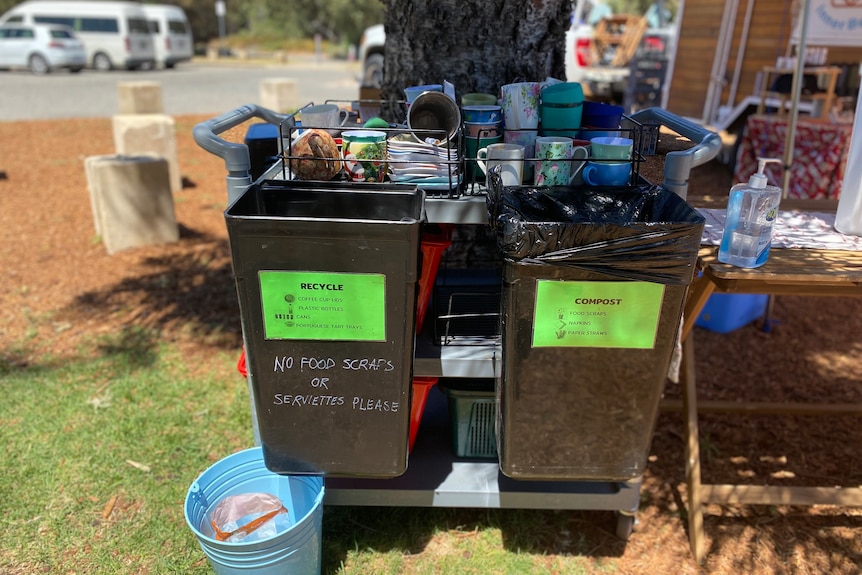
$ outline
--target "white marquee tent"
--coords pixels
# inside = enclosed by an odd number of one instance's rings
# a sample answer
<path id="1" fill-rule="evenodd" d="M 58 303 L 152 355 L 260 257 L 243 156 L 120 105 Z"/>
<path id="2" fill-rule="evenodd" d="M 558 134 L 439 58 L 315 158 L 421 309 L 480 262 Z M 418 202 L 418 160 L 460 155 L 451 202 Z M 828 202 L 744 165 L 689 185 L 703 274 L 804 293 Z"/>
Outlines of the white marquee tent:
<path id="1" fill-rule="evenodd" d="M 793 76 L 790 118 L 785 146 L 784 165 L 789 166 L 793 156 L 794 141 L 804 64 L 804 56 L 807 45 L 828 46 L 862 46 L 862 0 L 803 0 L 799 20 L 795 27 L 792 40 L 796 45 L 798 56 Z M 836 220 L 836 229 L 843 232 L 862 235 L 862 96 L 857 101 L 853 132 Z M 787 190 L 789 182 L 789 169 L 785 169 L 783 190 Z"/>

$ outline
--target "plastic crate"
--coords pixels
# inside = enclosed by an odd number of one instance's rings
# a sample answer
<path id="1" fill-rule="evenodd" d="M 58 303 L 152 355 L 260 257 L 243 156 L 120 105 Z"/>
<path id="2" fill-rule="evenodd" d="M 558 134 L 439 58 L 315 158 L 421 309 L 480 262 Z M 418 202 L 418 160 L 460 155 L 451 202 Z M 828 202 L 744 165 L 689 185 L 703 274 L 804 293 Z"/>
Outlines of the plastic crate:
<path id="1" fill-rule="evenodd" d="M 497 444 L 495 434 L 495 424 L 497 409 L 497 402 L 494 390 L 466 389 L 454 389 L 447 386 L 446 391 L 448 397 L 449 411 L 453 440 L 453 449 L 457 457 L 472 458 L 482 458 L 497 459 Z M 489 383 L 493 387 L 493 380 Z"/>
<path id="2" fill-rule="evenodd" d="M 424 325 L 424 320 L 427 313 L 441 259 L 447 248 L 452 244 L 452 224 L 426 224 L 423 230 L 421 242 L 422 263 L 421 272 L 418 282 L 419 290 L 417 297 L 416 326 L 416 332 L 420 333 Z"/>
<path id="3" fill-rule="evenodd" d="M 434 329 L 435 343 L 439 345 L 493 345 L 500 342 L 500 301 L 501 285 L 500 270 L 458 270 L 446 269 L 439 272 L 434 291 L 433 303 L 435 316 Z"/>
<path id="4" fill-rule="evenodd" d="M 729 333 L 751 323 L 765 314 L 769 296 L 765 294 L 729 294 L 715 293 L 710 296 L 697 319 L 694 325 L 719 333 Z"/>
<path id="5" fill-rule="evenodd" d="M 412 384 L 412 391 L 410 424 L 409 433 L 409 451 L 412 451 L 424 411 L 430 389 L 439 382 L 437 377 L 414 377 Z"/>

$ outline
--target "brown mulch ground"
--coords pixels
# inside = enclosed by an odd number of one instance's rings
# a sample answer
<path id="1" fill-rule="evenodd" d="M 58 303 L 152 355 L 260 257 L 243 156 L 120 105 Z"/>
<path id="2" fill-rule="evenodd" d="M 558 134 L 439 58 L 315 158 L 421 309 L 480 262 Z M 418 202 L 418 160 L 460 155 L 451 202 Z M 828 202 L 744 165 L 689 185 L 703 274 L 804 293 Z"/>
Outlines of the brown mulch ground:
<path id="1" fill-rule="evenodd" d="M 5 278 L 0 288 L 0 365 L 14 368 L 45 361 L 46 354 L 58 362 L 80 353 L 82 341 L 98 333 L 120 332 L 140 325 L 157 330 L 198 359 L 240 348 L 241 338 L 223 212 L 226 200 L 224 163 L 195 145 L 190 130 L 206 117 L 179 117 L 176 126 L 180 166 L 186 187 L 174 197 L 182 239 L 176 244 L 133 249 L 109 256 L 95 235 L 83 162 L 88 156 L 114 153 L 110 119 L 0 123 L 0 171 L 6 174 L 0 181 L 0 262 Z M 809 574 L 862 572 L 862 509 L 828 507 L 710 506 L 705 525 L 709 555 L 703 567 L 695 566 L 686 540 L 683 423 L 680 413 L 664 412 L 659 418 L 636 531 L 614 563 L 619 573 Z M 858 338 L 862 299 L 776 297 L 770 332 L 753 324 L 724 335 L 697 328 L 698 387 L 701 398 L 862 404 L 862 340 Z M 704 481 L 711 483 L 861 486 L 862 480 L 862 426 L 858 417 L 741 416 L 706 414 L 701 417 Z M 711 162 L 692 171 L 690 194 L 725 194 L 732 182 L 727 167 Z M 241 142 L 245 126 L 224 135 Z M 669 383 L 666 396 L 679 399 L 679 387 Z"/>

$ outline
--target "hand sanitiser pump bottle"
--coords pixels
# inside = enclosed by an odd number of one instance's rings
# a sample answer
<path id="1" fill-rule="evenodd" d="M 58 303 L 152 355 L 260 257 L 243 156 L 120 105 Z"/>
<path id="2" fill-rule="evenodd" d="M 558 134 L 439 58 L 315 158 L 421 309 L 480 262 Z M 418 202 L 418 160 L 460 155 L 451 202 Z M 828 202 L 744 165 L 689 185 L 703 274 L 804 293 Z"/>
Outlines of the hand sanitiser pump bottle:
<path id="1" fill-rule="evenodd" d="M 736 184 L 730 190 L 724 230 L 718 256 L 720 262 L 746 268 L 754 268 L 763 265 L 767 260 L 770 248 L 774 224 L 777 217 L 782 191 L 780 187 L 768 185 L 764 169 L 767 163 L 781 161 L 776 159 L 758 158 L 758 171 L 750 177 L 749 182 Z"/>

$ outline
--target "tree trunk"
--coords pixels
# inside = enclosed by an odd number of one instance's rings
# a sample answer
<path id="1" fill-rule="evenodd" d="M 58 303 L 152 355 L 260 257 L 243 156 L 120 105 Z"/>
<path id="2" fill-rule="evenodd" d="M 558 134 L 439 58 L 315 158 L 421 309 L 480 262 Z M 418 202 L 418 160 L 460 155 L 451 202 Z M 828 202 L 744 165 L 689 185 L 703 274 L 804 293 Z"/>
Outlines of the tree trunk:
<path id="1" fill-rule="evenodd" d="M 518 81 L 540 81 L 549 76 L 565 80 L 565 36 L 569 26 L 571 11 L 571 0 L 491 0 L 475 1 L 453 0 L 384 0 L 386 37 L 384 79 L 381 96 L 388 102 L 386 115 L 397 120 L 399 107 L 394 102 L 405 98 L 403 88 L 413 85 L 440 84 L 445 80 L 454 83 L 458 99 L 463 93 L 480 92 L 499 94 L 499 86 Z"/>

